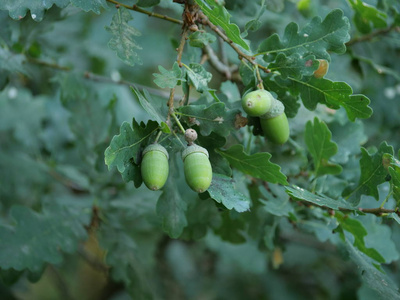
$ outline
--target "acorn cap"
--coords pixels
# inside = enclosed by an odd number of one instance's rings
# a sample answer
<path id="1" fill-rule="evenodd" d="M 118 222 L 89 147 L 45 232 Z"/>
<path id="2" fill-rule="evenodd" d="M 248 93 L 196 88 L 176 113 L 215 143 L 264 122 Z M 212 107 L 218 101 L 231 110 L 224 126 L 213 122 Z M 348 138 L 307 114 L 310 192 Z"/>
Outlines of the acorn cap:
<path id="1" fill-rule="evenodd" d="M 182 152 L 182 159 L 185 160 L 185 159 L 189 154 L 196 153 L 202 153 L 209 157 L 209 155 L 208 151 L 204 148 L 198 145 L 194 144 L 189 146 Z"/>
<path id="2" fill-rule="evenodd" d="M 268 112 L 261 116 L 259 117 L 262 119 L 270 119 L 278 116 L 284 113 L 285 108 L 281 101 L 274 99 L 274 101 L 272 105 L 272 107 Z"/>
<path id="3" fill-rule="evenodd" d="M 164 147 L 159 144 L 149 144 L 143 151 L 142 156 L 143 156 L 147 153 L 151 151 L 159 151 L 163 153 L 167 158 L 168 159 L 169 159 L 169 155 L 167 151 Z"/>

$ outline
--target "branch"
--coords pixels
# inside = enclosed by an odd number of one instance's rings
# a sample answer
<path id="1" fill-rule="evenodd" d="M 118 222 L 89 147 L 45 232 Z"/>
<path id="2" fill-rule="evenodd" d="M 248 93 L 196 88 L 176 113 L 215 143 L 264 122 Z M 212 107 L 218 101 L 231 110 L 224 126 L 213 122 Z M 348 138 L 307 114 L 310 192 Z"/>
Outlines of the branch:
<path id="1" fill-rule="evenodd" d="M 347 43 L 346 44 L 347 46 L 351 46 L 357 43 L 371 40 L 375 37 L 386 34 L 393 30 L 400 31 L 400 26 L 397 26 L 393 24 L 392 26 L 374 31 L 369 34 L 354 38 Z"/>
<path id="2" fill-rule="evenodd" d="M 220 37 L 228 44 L 238 53 L 240 61 L 243 58 L 250 62 L 252 65 L 256 66 L 260 69 L 261 69 L 267 73 L 270 73 L 270 70 L 266 67 L 259 64 L 254 61 L 256 57 L 245 54 L 243 51 L 242 52 L 236 44 L 231 40 L 215 25 L 203 14 L 205 13 L 200 13 L 200 15 L 204 22 Z"/>
<path id="3" fill-rule="evenodd" d="M 178 24 L 183 24 L 183 21 L 164 15 L 159 14 L 151 12 L 148 11 L 140 8 L 136 5 L 132 5 L 132 6 L 124 4 L 114 0 L 106 0 L 109 2 L 115 4 L 117 8 L 120 6 L 124 7 L 131 10 L 145 14 L 149 16 L 149 17 L 153 17 L 165 20 Z"/>

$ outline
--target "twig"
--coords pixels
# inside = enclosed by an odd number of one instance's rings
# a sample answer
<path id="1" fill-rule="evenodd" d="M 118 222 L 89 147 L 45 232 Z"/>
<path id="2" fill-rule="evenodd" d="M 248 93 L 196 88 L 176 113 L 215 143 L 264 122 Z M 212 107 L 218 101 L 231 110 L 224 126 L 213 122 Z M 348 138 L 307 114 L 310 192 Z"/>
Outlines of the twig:
<path id="1" fill-rule="evenodd" d="M 181 66 L 182 68 L 182 64 L 181 62 L 183 51 L 187 38 L 186 39 L 188 29 L 185 27 L 182 33 L 180 44 L 178 48 L 177 49 L 178 54 L 177 55 L 177 62 L 180 68 Z"/>
<path id="2" fill-rule="evenodd" d="M 107 0 L 107 1 L 116 5 L 117 7 L 120 6 L 124 7 L 131 10 L 145 14 L 149 16 L 149 17 L 153 17 L 165 20 L 178 24 L 183 24 L 183 21 L 164 15 L 159 14 L 151 12 L 148 11 L 140 8 L 136 5 L 127 5 L 114 0 Z"/>
<path id="3" fill-rule="evenodd" d="M 223 74 L 227 77 L 226 78 L 230 80 L 232 75 L 232 71 L 230 67 L 226 64 L 219 60 L 218 56 L 217 56 L 212 48 L 208 45 L 207 44 L 204 48 L 205 53 L 208 55 L 210 65 L 215 69 L 222 74 Z"/>
<path id="4" fill-rule="evenodd" d="M 398 31 L 400 30 L 400 26 L 397 26 L 393 24 L 392 26 L 374 31 L 369 34 L 354 38 L 348 42 L 347 41 L 346 46 L 350 46 L 360 42 L 368 41 L 373 39 L 375 37 L 386 34 L 393 30 L 397 30 Z"/>
<path id="5" fill-rule="evenodd" d="M 34 59 L 36 58 L 27 57 L 28 62 L 31 63 L 55 69 L 66 71 L 71 71 L 71 67 L 61 66 L 55 63 L 50 63 L 42 60 Z"/>
<path id="6" fill-rule="evenodd" d="M 220 37 L 228 44 L 238 53 L 239 57 L 239 59 L 243 58 L 250 62 L 252 65 L 256 66 L 260 69 L 261 69 L 267 73 L 270 73 L 270 70 L 266 67 L 259 64 L 254 61 L 256 57 L 248 55 L 241 51 L 238 46 L 235 45 L 233 41 L 228 38 L 224 33 L 205 16 L 204 13 L 200 13 L 201 17 L 210 28 Z"/>

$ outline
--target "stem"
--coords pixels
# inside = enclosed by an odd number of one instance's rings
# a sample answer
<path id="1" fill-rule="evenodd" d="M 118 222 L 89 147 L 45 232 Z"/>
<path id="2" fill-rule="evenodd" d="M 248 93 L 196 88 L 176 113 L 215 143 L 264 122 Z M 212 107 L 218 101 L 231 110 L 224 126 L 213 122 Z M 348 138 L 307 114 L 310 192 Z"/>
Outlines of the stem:
<path id="1" fill-rule="evenodd" d="M 392 194 L 393 190 L 392 192 L 392 186 L 390 186 L 390 189 L 388 194 L 380 206 L 380 208 L 383 208 L 384 205 L 389 199 Z"/>
<path id="2" fill-rule="evenodd" d="M 39 65 L 46 67 L 49 67 L 55 69 L 66 71 L 71 71 L 71 69 L 70 67 L 62 66 L 59 65 L 54 63 L 50 63 L 42 60 L 40 60 L 33 58 L 27 58 L 28 60 L 28 62 Z"/>
<path id="3" fill-rule="evenodd" d="M 161 129 L 158 133 L 154 142 L 155 144 L 159 142 L 158 141 L 162 133 Z"/>
<path id="4" fill-rule="evenodd" d="M 107 1 L 116 5 L 117 6 L 121 6 L 131 10 L 145 14 L 149 16 L 149 17 L 153 17 L 165 20 L 178 24 L 183 24 L 183 21 L 164 15 L 159 14 L 151 12 L 148 11 L 140 8 L 136 5 L 127 5 L 114 0 L 107 0 Z"/>
<path id="5" fill-rule="evenodd" d="M 178 126 L 182 132 L 184 134 L 185 134 L 185 130 L 184 128 L 177 117 L 176 116 L 174 112 L 171 113 L 171 114 L 175 120 Z"/>
<path id="6" fill-rule="evenodd" d="M 354 38 L 347 43 L 346 42 L 346 46 L 350 46 L 360 42 L 368 41 L 373 39 L 375 37 L 386 34 L 393 30 L 400 30 L 400 26 L 397 26 L 394 24 L 389 27 L 377 30 L 369 34 Z"/>
<path id="7" fill-rule="evenodd" d="M 182 64 L 181 62 L 183 51 L 185 44 L 187 37 L 186 39 L 187 33 L 187 27 L 185 27 L 183 31 L 179 47 L 177 49 L 178 54 L 177 57 L 177 62 L 180 68 L 181 66 L 182 68 Z"/>
<path id="8" fill-rule="evenodd" d="M 260 74 L 258 65 L 255 65 L 256 74 L 258 82 L 257 87 L 258 89 L 263 90 L 264 90 L 263 81 L 261 77 L 261 74 Z"/>
<path id="9" fill-rule="evenodd" d="M 172 132 L 173 134 L 178 141 L 179 141 L 183 148 L 185 148 L 185 146 L 180 139 L 173 130 Z"/>

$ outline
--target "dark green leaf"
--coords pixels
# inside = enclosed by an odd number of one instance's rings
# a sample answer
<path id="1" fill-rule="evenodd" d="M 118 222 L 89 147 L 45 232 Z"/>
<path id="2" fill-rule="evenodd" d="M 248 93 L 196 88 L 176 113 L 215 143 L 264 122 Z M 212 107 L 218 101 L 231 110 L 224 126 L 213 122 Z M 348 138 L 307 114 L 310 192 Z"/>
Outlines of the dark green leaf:
<path id="1" fill-rule="evenodd" d="M 130 160 L 133 159 L 134 164 L 138 164 L 138 156 L 141 145 L 146 145 L 149 138 L 158 128 L 158 124 L 153 121 L 149 121 L 146 126 L 142 123 L 139 125 L 134 118 L 132 121 L 132 128 L 126 121 L 121 125 L 120 134 L 113 137 L 109 147 L 105 150 L 105 162 L 109 169 L 115 166 L 121 173 L 125 171 L 125 168 L 131 164 Z"/>
<path id="2" fill-rule="evenodd" d="M 190 105 L 181 107 L 177 113 L 178 114 L 184 117 L 186 122 L 189 126 L 194 125 L 198 125 L 200 128 L 200 133 L 205 136 L 210 135 L 212 131 L 220 135 L 225 137 L 229 135 L 231 131 L 235 130 L 236 126 L 235 121 L 236 121 L 236 117 L 239 113 L 239 110 L 234 109 L 230 110 L 226 109 L 225 104 L 221 102 L 219 103 L 214 103 L 208 107 L 205 105 Z"/>
<path id="3" fill-rule="evenodd" d="M 314 194 L 297 186 L 292 187 L 286 187 L 288 194 L 292 197 L 299 200 L 310 202 L 317 205 L 317 206 L 326 207 L 336 210 L 339 210 L 339 208 L 352 209 L 356 210 L 356 208 L 352 206 L 347 202 L 343 199 L 336 200 L 321 194 Z"/>
<path id="4" fill-rule="evenodd" d="M 247 50 L 249 50 L 249 47 L 244 40 L 240 37 L 240 31 L 237 25 L 229 22 L 231 16 L 225 8 L 221 5 L 212 0 L 195 0 L 198 5 L 203 12 L 209 19 L 214 25 L 219 26 L 224 30 L 229 39 L 230 39 L 235 43 Z"/>
<path id="5" fill-rule="evenodd" d="M 26 58 L 23 54 L 18 54 L 14 53 L 8 49 L 5 45 L 2 48 L 0 44 L 0 70 L 6 70 L 12 72 L 18 72 L 23 74 L 28 75 L 28 71 L 24 65 Z"/>
<path id="6" fill-rule="evenodd" d="M 372 113 L 372 109 L 369 107 L 370 101 L 366 96 L 357 94 L 352 95 L 353 91 L 351 87 L 344 82 L 334 82 L 327 79 L 319 79 L 312 77 L 307 81 L 299 80 L 288 76 L 288 80 L 284 82 L 280 82 L 280 84 L 291 89 L 291 91 L 300 94 L 305 107 L 310 110 L 314 110 L 318 103 L 326 104 L 329 108 L 337 109 L 341 106 L 346 110 L 348 117 L 351 121 L 355 121 L 356 117 L 361 119 L 370 117 Z"/>
<path id="7" fill-rule="evenodd" d="M 185 81 L 185 79 L 181 78 L 182 76 L 182 71 L 177 62 L 174 62 L 172 69 L 170 71 L 161 66 L 157 66 L 161 74 L 155 73 L 153 73 L 153 76 L 157 78 L 154 81 L 159 87 L 164 88 L 173 88 L 177 85 L 179 81 Z"/>
<path id="8" fill-rule="evenodd" d="M 210 197 L 219 203 L 222 203 L 226 208 L 230 209 L 234 209 L 238 212 L 243 212 L 249 210 L 250 206 L 250 200 L 245 196 L 236 190 L 235 189 L 235 181 L 230 177 L 221 174 L 213 173 L 213 177 L 211 185 L 207 191 L 210 195 Z"/>
<path id="9" fill-rule="evenodd" d="M 195 47 L 203 48 L 203 47 L 216 41 L 216 37 L 213 35 L 203 31 L 196 31 L 189 36 L 189 42 L 190 46 Z"/>
<path id="10" fill-rule="evenodd" d="M 370 5 L 366 3 L 361 0 L 349 0 L 349 2 L 355 12 L 354 18 L 354 22 L 360 32 L 365 34 L 370 32 L 374 28 L 383 28 L 387 26 L 387 22 L 386 21 L 387 17 L 386 13 L 385 13 Z"/>
<path id="11" fill-rule="evenodd" d="M 379 200 L 378 190 L 377 186 L 384 182 L 387 174 L 388 174 L 387 167 L 385 168 L 383 157 L 385 153 L 393 155 L 393 147 L 388 146 L 386 142 L 382 142 L 380 146 L 377 153 L 370 155 L 365 148 L 361 148 L 362 156 L 360 163 L 361 175 L 358 186 L 353 190 L 345 190 L 344 195 L 353 205 L 357 205 L 361 199 L 361 195 L 368 195 L 372 196 L 377 200 Z"/>
<path id="12" fill-rule="evenodd" d="M 308 150 L 313 158 L 315 172 L 317 176 L 321 176 L 327 174 L 338 174 L 342 172 L 342 167 L 336 164 L 328 161 L 330 158 L 337 153 L 338 148 L 336 144 L 330 140 L 332 136 L 330 130 L 324 122 L 320 122 L 318 118 L 314 117 L 314 123 L 308 121 L 306 125 L 305 136 L 305 140 Z"/>
<path id="13" fill-rule="evenodd" d="M 136 51 L 142 49 L 142 47 L 138 45 L 134 38 L 136 36 L 140 36 L 141 34 L 138 30 L 128 25 L 128 22 L 133 19 L 129 11 L 125 8 L 121 6 L 117 11 L 113 17 L 112 21 L 109 27 L 105 29 L 113 35 L 111 39 L 108 44 L 109 48 L 115 51 L 117 55 L 122 61 L 131 66 L 138 64 L 143 64 L 141 59 Z"/>
<path id="14" fill-rule="evenodd" d="M 163 229 L 170 237 L 174 238 L 178 238 L 182 234 L 184 227 L 186 227 L 188 223 L 186 217 L 185 212 L 187 208 L 187 204 L 184 198 L 182 198 L 174 182 L 174 174 L 169 174 L 167 182 L 163 189 L 163 192 L 158 200 L 156 209 L 157 213 L 161 220 Z"/>
<path id="15" fill-rule="evenodd" d="M 288 184 L 285 175 L 280 171 L 280 167 L 274 163 L 270 162 L 271 154 L 265 152 L 263 153 L 258 153 L 251 155 L 245 153 L 242 145 L 235 145 L 227 150 L 220 150 L 217 152 L 224 157 L 229 161 L 231 165 L 240 171 L 251 176 L 273 183 L 277 183 L 285 185 Z"/>
<path id="16" fill-rule="evenodd" d="M 330 56 L 327 52 L 344 53 L 346 49 L 345 43 L 349 41 L 350 37 L 348 32 L 350 27 L 348 19 L 344 16 L 341 10 L 337 9 L 330 12 L 322 22 L 321 17 L 314 17 L 300 32 L 297 23 L 290 23 L 286 28 L 282 41 L 277 34 L 274 34 L 260 44 L 258 50 L 259 54 L 264 54 L 267 61 L 273 58 L 273 54 L 283 52 L 288 56 L 294 53 L 304 56 L 310 55 L 314 55 L 318 58 L 325 59 L 330 61 Z"/>

